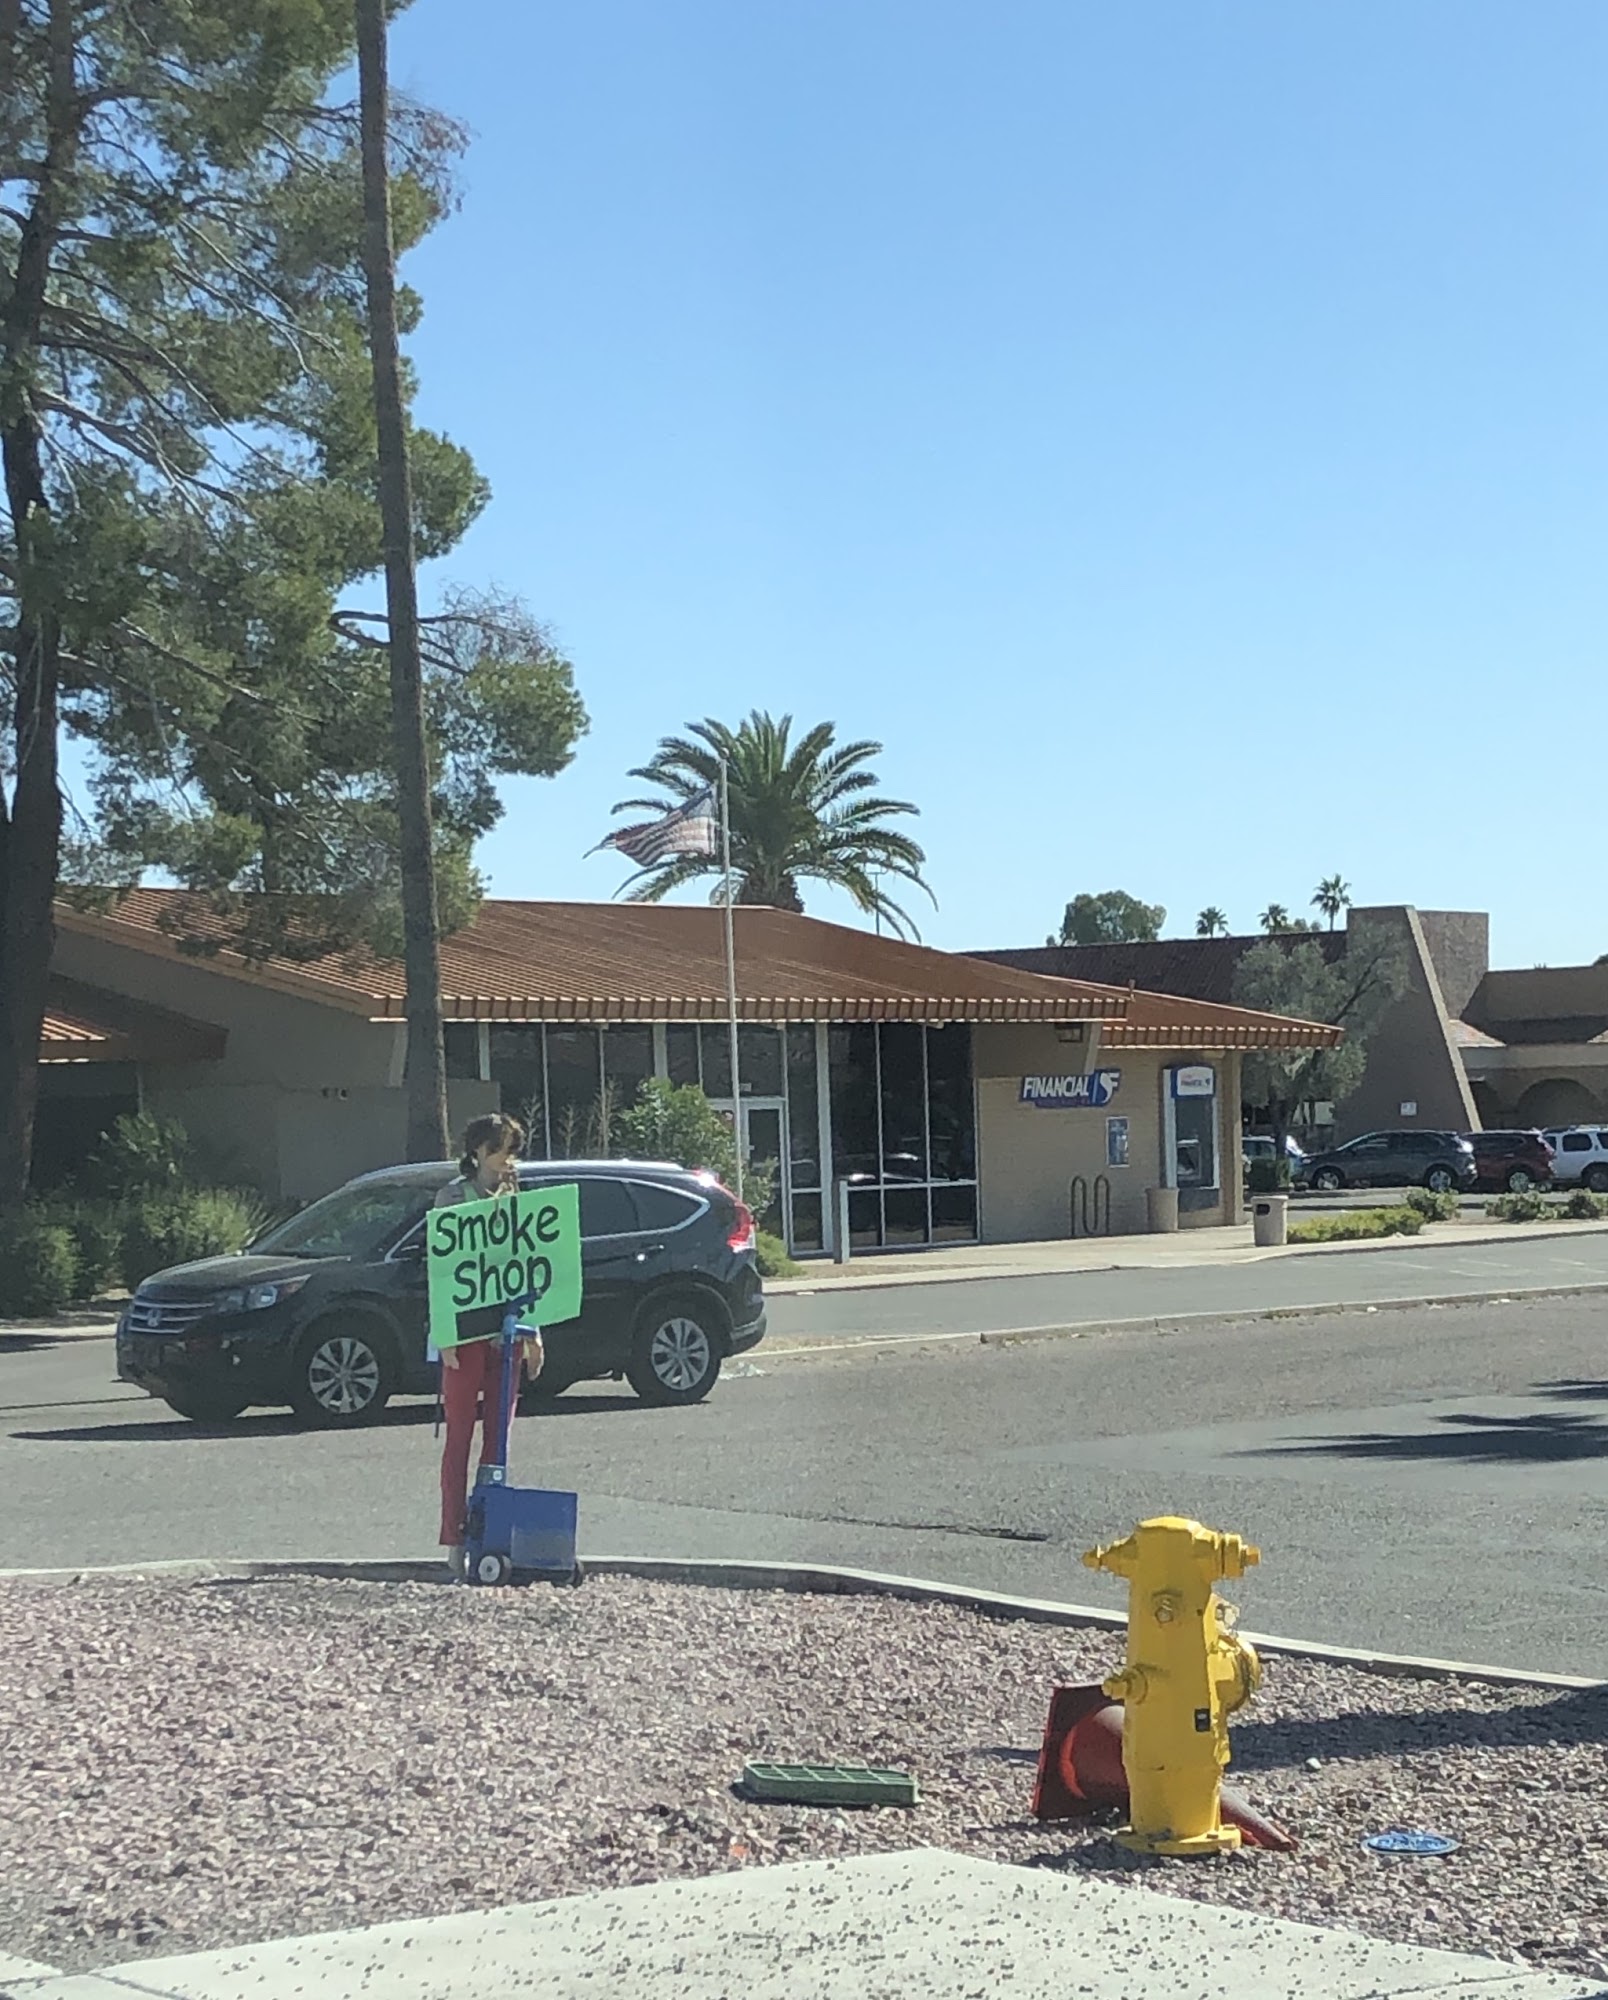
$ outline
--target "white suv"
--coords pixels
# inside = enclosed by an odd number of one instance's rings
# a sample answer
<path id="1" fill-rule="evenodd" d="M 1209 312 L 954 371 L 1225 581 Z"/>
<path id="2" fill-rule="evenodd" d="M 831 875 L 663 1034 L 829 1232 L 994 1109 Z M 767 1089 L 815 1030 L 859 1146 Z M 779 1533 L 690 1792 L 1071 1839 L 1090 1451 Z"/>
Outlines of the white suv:
<path id="1" fill-rule="evenodd" d="M 1581 1184 L 1594 1193 L 1608 1193 L 1608 1130 L 1592 1127 L 1544 1130 L 1542 1137 L 1553 1149 L 1553 1181 L 1558 1186 Z"/>

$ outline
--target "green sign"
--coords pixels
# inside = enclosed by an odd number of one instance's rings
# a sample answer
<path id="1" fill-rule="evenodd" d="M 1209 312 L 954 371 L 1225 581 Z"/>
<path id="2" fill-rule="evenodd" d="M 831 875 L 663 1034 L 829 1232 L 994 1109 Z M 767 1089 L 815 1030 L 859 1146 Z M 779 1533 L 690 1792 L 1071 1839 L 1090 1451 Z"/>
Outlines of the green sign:
<path id="1" fill-rule="evenodd" d="M 427 1220 L 426 1249 L 430 1342 L 439 1349 L 498 1335 L 507 1310 L 516 1309 L 522 1323 L 543 1328 L 578 1317 L 583 1299 L 578 1186 L 568 1184 L 526 1190 L 433 1210 Z"/>

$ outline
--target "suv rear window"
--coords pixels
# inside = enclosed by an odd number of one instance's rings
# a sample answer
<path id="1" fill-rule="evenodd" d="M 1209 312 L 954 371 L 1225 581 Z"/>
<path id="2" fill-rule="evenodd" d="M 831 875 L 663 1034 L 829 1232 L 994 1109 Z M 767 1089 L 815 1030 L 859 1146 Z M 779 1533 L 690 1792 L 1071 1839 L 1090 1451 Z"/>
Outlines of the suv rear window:
<path id="1" fill-rule="evenodd" d="M 578 1180 L 581 1235 L 582 1239 L 633 1234 L 640 1226 L 629 1189 L 619 1180 L 581 1176 Z"/>
<path id="2" fill-rule="evenodd" d="M 634 1199 L 640 1227 L 645 1230 L 667 1230 L 676 1228 L 691 1220 L 702 1204 L 686 1193 L 657 1184 L 632 1182 L 630 1191 Z"/>

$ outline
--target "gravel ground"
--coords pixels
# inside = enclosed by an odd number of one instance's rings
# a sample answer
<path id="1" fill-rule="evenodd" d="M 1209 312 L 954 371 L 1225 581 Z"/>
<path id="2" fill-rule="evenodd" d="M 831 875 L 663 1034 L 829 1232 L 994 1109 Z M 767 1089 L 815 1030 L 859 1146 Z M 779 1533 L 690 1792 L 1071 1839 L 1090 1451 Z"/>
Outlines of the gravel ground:
<path id="1" fill-rule="evenodd" d="M 76 1970 L 125 1959 L 793 1859 L 931 1844 L 1028 1865 L 1138 1878 L 1172 1893 L 1593 1975 L 1608 1975 L 1608 1692 L 1564 1695 L 1395 1679 L 1278 1658 L 1235 1731 L 1237 1783 L 1303 1839 L 1301 1854 L 1153 1864 L 1115 1847 L 1105 1826 L 1040 1828 L 1027 1814 L 1050 1686 L 1099 1676 L 1118 1656 L 1113 1635 L 998 1621 L 947 1605 L 688 1588 L 614 1577 L 571 1591 L 500 1592 L 304 1579 L 0 1583 L 0 1948 Z M 746 1756 L 864 1761 L 913 1769 L 923 1792 L 915 1811 L 843 1812 L 751 1805 L 731 1790 Z M 1365 1833 L 1404 1824 L 1452 1833 L 1465 1845 L 1444 1861 L 1388 1860 L 1359 1847 Z"/>

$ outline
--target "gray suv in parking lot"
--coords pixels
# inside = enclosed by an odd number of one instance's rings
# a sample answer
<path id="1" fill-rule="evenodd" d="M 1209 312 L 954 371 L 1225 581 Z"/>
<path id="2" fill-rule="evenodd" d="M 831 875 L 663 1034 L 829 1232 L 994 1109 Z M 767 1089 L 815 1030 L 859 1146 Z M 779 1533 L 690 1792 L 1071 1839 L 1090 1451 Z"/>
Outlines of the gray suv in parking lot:
<path id="1" fill-rule="evenodd" d="M 1341 1146 L 1309 1157 L 1300 1172 L 1301 1183 L 1324 1192 L 1351 1187 L 1420 1185 L 1435 1191 L 1464 1190 L 1473 1186 L 1478 1174 L 1474 1154 L 1468 1141 L 1452 1131 L 1394 1130 L 1365 1134 Z"/>

